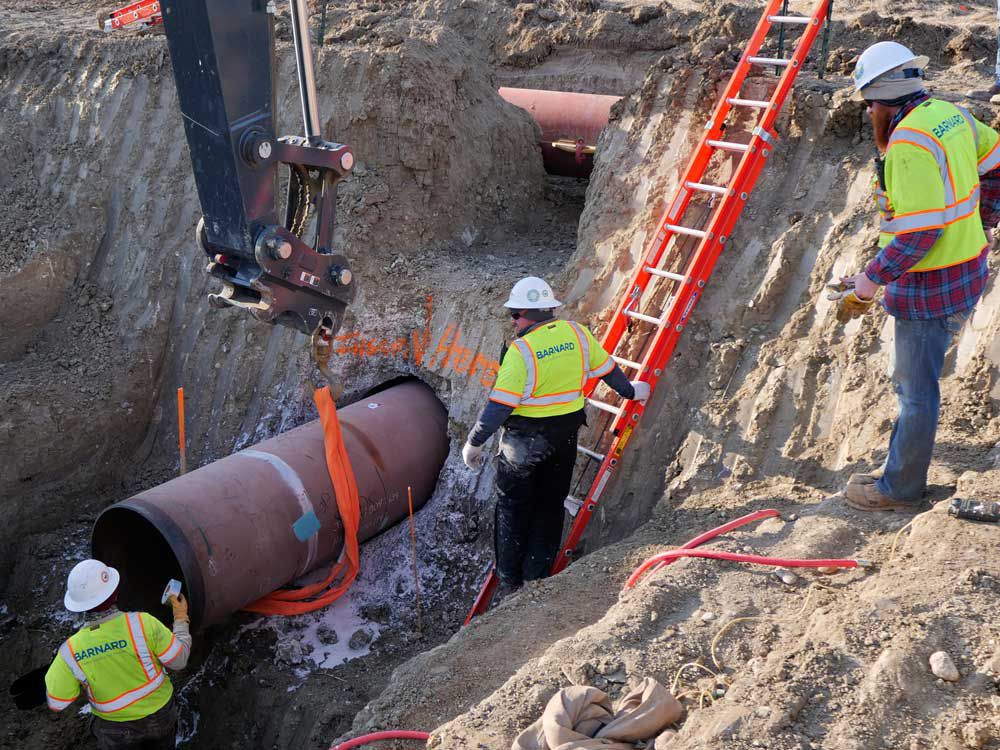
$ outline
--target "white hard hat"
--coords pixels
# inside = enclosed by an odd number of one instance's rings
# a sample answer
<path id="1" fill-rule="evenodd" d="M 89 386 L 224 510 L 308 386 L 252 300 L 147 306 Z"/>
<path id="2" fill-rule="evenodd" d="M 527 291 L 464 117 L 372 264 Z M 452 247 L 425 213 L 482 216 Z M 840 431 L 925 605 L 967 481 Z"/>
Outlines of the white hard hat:
<path id="1" fill-rule="evenodd" d="M 891 41 L 883 41 L 868 47 L 860 56 L 853 72 L 854 92 L 856 97 L 892 99 L 896 97 L 889 95 L 869 96 L 865 89 L 880 83 L 891 84 L 900 89 L 898 95 L 909 93 L 908 88 L 920 89 L 923 85 L 918 82 L 923 78 L 923 71 L 930 59 L 924 55 L 916 55 L 904 45 Z M 895 91 L 887 91 L 883 94 L 891 94 Z"/>
<path id="2" fill-rule="evenodd" d="M 106 601 L 116 591 L 120 578 L 118 571 L 95 559 L 88 559 L 77 564 L 70 573 L 67 580 L 67 589 L 64 599 L 65 608 L 74 612 L 84 612 L 90 610 Z"/>
<path id="3" fill-rule="evenodd" d="M 520 280 L 513 286 L 508 299 L 504 306 L 516 310 L 539 309 L 549 309 L 561 306 L 561 302 L 555 299 L 554 293 L 549 284 L 542 279 L 534 276 L 530 276 Z"/>

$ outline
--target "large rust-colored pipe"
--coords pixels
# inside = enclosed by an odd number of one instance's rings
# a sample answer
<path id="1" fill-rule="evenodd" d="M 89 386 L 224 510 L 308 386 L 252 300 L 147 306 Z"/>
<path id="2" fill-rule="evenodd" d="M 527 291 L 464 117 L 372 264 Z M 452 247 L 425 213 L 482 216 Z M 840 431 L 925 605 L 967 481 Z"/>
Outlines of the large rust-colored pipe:
<path id="1" fill-rule="evenodd" d="M 119 569 L 123 577 L 118 599 L 122 607 L 162 613 L 159 596 L 170 577 L 182 580 L 189 600 L 192 622 L 197 626 L 209 625 L 292 580 L 336 558 L 343 546 L 343 531 L 326 462 L 322 430 L 318 419 L 108 507 L 97 519 L 92 536 L 93 556 Z M 360 497 L 360 540 L 370 539 L 408 515 L 407 485 L 412 486 L 414 503 L 421 507 L 432 493 L 448 451 L 446 410 L 428 386 L 407 380 L 338 411 L 344 440 L 355 474 Z"/>
<path id="2" fill-rule="evenodd" d="M 539 125 L 542 132 L 540 144 L 545 170 L 551 174 L 580 177 L 588 177 L 593 167 L 593 155 L 599 135 L 609 121 L 611 106 L 621 98 L 614 96 L 528 89 L 501 87 L 498 92 L 504 100 L 529 112 Z"/>

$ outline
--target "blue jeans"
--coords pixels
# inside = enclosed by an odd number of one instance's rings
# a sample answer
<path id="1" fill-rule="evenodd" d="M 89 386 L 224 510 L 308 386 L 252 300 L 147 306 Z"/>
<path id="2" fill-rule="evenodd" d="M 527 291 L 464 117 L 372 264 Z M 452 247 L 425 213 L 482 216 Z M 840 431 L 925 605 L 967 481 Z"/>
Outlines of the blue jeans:
<path id="1" fill-rule="evenodd" d="M 946 353 L 952 340 L 972 311 L 968 310 L 945 318 L 922 320 L 895 319 L 895 359 L 892 377 L 899 404 L 899 415 L 892 429 L 888 456 L 883 474 L 876 484 L 880 492 L 898 501 L 920 502 L 925 487 L 937 429 L 940 405 L 939 381 Z"/>

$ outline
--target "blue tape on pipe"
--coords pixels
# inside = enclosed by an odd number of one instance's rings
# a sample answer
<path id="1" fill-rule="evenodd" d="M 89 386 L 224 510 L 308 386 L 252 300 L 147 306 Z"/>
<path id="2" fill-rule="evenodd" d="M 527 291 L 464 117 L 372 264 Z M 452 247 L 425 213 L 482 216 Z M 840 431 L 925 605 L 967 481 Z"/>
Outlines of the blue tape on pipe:
<path id="1" fill-rule="evenodd" d="M 304 542 L 318 533 L 321 526 L 319 519 L 313 511 L 309 511 L 301 516 L 291 527 L 296 537 L 300 542 Z"/>

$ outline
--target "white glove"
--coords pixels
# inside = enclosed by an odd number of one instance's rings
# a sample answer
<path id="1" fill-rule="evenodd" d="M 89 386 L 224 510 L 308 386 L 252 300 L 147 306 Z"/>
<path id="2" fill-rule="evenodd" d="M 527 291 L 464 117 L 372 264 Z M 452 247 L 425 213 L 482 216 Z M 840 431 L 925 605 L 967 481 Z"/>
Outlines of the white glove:
<path id="1" fill-rule="evenodd" d="M 634 391 L 634 395 L 633 400 L 639 401 L 640 403 L 644 403 L 649 397 L 651 393 L 651 388 L 648 382 L 640 381 L 630 381 L 630 383 L 633 387 Z"/>
<path id="2" fill-rule="evenodd" d="M 462 450 L 462 457 L 464 462 L 469 468 L 474 470 L 480 468 L 483 462 L 483 458 L 482 454 L 483 450 L 483 446 L 472 446 L 470 443 L 466 442 Z"/>

